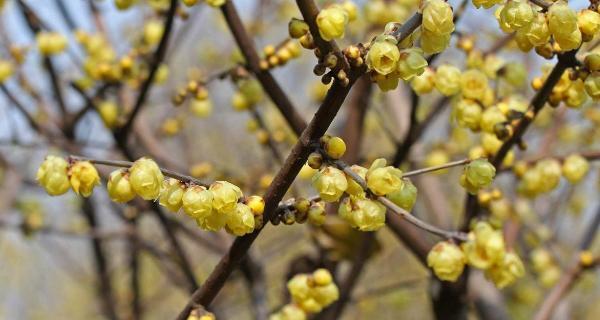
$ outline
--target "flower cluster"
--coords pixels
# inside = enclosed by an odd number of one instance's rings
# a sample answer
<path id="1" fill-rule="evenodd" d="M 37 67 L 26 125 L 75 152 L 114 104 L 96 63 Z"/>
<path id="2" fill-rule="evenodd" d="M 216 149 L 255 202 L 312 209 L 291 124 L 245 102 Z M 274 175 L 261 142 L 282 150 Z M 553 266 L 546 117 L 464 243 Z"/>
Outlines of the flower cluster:
<path id="1" fill-rule="evenodd" d="M 288 281 L 287 287 L 292 299 L 293 305 L 306 313 L 318 313 L 324 308 L 336 301 L 339 297 L 339 292 L 338 288 L 334 282 L 331 273 L 326 269 L 317 269 L 311 274 L 297 274 Z M 281 319 L 276 317 L 270 319 Z"/>
<path id="2" fill-rule="evenodd" d="M 89 197 L 95 186 L 100 184 L 99 174 L 93 165 L 87 161 L 77 161 L 69 163 L 64 159 L 56 156 L 48 155 L 45 159 L 38 170 L 36 175 L 36 179 L 40 185 L 44 188 L 49 195 L 56 196 L 65 194 L 71 187 L 76 194 L 80 194 L 85 197 Z"/>
<path id="3" fill-rule="evenodd" d="M 174 178 L 165 179 L 162 170 L 153 160 L 146 158 L 139 158 L 129 169 L 118 169 L 110 174 L 107 185 L 108 194 L 111 200 L 120 203 L 129 202 L 139 195 L 142 199 L 154 201 L 158 200 L 160 205 L 173 212 L 183 209 L 186 215 L 194 219 L 201 228 L 210 231 L 217 231 L 224 228 L 230 233 L 239 236 L 250 233 L 258 226 L 262 225 L 262 215 L 265 204 L 263 199 L 258 196 L 243 197 L 242 191 L 235 185 L 226 181 L 216 181 L 208 187 L 194 184 L 190 182 L 186 183 Z M 70 163 L 62 158 L 48 155 L 38 170 L 37 179 L 50 195 L 60 195 L 66 193 L 70 187 L 75 192 L 89 198 L 95 186 L 100 184 L 100 178 L 96 169 L 89 161 L 74 161 Z M 304 212 L 308 213 L 308 206 Z"/>
<path id="4" fill-rule="evenodd" d="M 460 247 L 455 244 L 446 241 L 437 243 L 427 256 L 427 262 L 439 279 L 449 281 L 456 281 L 461 274 L 466 264 L 485 271 L 485 276 L 493 282 L 497 287 L 502 288 L 513 283 L 518 278 L 524 276 L 524 267 L 519 257 L 513 252 L 506 249 L 503 237 L 501 231 L 495 230 L 486 222 L 477 222 L 472 232 L 470 232 L 468 241 L 462 243 Z"/>
<path id="5" fill-rule="evenodd" d="M 260 62 L 261 69 L 265 70 L 274 68 L 278 66 L 282 66 L 292 59 L 298 58 L 301 54 L 301 49 L 299 44 L 288 39 L 277 46 L 269 45 L 265 46 L 263 49 L 265 56 Z M 302 31 L 295 31 L 300 33 Z"/>
<path id="6" fill-rule="evenodd" d="M 562 165 L 557 159 L 544 159 L 539 161 L 532 165 L 525 162 L 520 162 L 514 165 L 513 171 L 521 179 L 516 190 L 521 194 L 528 197 L 534 197 L 540 194 L 549 192 L 555 189 L 559 184 L 561 176 L 564 176 L 566 180 L 573 184 L 577 183 L 583 179 L 589 170 L 589 163 L 585 158 L 577 154 L 572 154 L 564 159 Z"/>
<path id="7" fill-rule="evenodd" d="M 68 42 L 67 38 L 63 35 L 59 33 L 53 32 L 39 32 L 36 36 L 36 41 L 38 49 L 42 55 L 46 56 L 59 54 L 64 51 L 67 46 Z"/>

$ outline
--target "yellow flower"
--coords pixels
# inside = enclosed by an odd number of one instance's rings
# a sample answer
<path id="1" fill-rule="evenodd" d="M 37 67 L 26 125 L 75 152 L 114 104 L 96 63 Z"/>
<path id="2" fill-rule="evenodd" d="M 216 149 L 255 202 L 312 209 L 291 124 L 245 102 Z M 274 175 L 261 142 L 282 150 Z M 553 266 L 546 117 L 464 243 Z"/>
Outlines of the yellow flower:
<path id="1" fill-rule="evenodd" d="M 402 178 L 402 170 L 390 166 L 386 166 L 386 160 L 381 158 L 374 161 L 366 174 L 366 179 L 367 187 L 375 194 L 381 196 L 398 191 L 401 189 L 403 183 Z"/>
<path id="2" fill-rule="evenodd" d="M 36 175 L 36 179 L 41 186 L 43 186 L 48 194 L 54 196 L 61 195 L 67 192 L 70 186 L 69 179 L 67 172 L 68 163 L 65 159 L 50 155 L 45 158 L 45 159 L 38 170 Z"/>
<path id="3" fill-rule="evenodd" d="M 454 27 L 452 7 L 446 2 L 442 0 L 429 0 L 425 5 L 423 10 L 422 27 L 435 35 L 444 35 L 452 33 L 454 31 Z"/>
<path id="4" fill-rule="evenodd" d="M 502 0 L 473 0 L 473 5 L 477 8 L 483 7 L 484 8 L 488 9 L 497 4 L 499 4 L 503 2 Z"/>
<path id="5" fill-rule="evenodd" d="M 346 193 L 357 196 L 363 195 L 365 191 L 363 189 L 356 181 L 349 176 L 347 176 L 348 186 L 347 185 Z M 357 165 L 352 165 L 350 169 L 364 180 L 368 171 L 369 170 L 365 168 Z"/>
<path id="6" fill-rule="evenodd" d="M 532 8 L 527 1 L 519 0 L 513 0 L 507 2 L 504 6 L 500 12 L 500 24 L 502 29 L 506 32 L 516 31 L 520 29 L 528 26 L 532 21 L 534 17 L 534 12 Z"/>
<path id="7" fill-rule="evenodd" d="M 107 185 L 107 190 L 110 198 L 114 201 L 120 203 L 124 203 L 129 201 L 133 199 L 136 195 L 133 189 L 129 180 L 129 173 L 124 169 L 120 169 L 112 172 L 109 177 Z"/>
<path id="8" fill-rule="evenodd" d="M 386 207 L 377 201 L 368 199 L 362 199 L 358 197 L 351 196 L 351 212 L 349 216 L 350 220 L 349 221 L 351 225 L 361 231 L 377 231 L 385 225 L 385 219 Z"/>
<path id="9" fill-rule="evenodd" d="M 196 116 L 200 118 L 205 118 L 209 116 L 211 114 L 212 110 L 212 103 L 210 99 L 205 99 L 201 100 L 197 99 L 193 99 L 190 103 L 190 111 Z"/>
<path id="10" fill-rule="evenodd" d="M 89 197 L 91 194 L 95 186 L 100 184 L 100 178 L 98 173 L 95 167 L 88 161 L 78 161 L 71 165 L 68 171 L 70 183 L 72 188 L 76 194 L 80 194 L 85 197 Z"/>
<path id="11" fill-rule="evenodd" d="M 39 50 L 42 55 L 52 55 L 60 53 L 66 48 L 67 44 L 67 38 L 63 35 L 59 33 L 53 32 L 44 32 L 39 32 L 36 36 L 36 42 Z"/>
<path id="12" fill-rule="evenodd" d="M 539 170 L 541 177 L 541 179 L 543 182 L 541 186 L 542 187 L 541 192 L 548 192 L 556 188 L 559 184 L 562 171 L 560 163 L 554 159 L 546 159 L 538 162 L 535 167 L 535 170 Z"/>
<path id="13" fill-rule="evenodd" d="M 12 65 L 9 61 L 0 59 L 0 84 L 2 83 L 12 76 L 13 72 L 13 68 Z"/>
<path id="14" fill-rule="evenodd" d="M 493 106 L 484 110 L 481 116 L 480 126 L 483 131 L 490 133 L 494 133 L 494 128 L 496 124 L 502 123 L 507 120 L 506 116 L 502 113 L 498 107 Z"/>
<path id="15" fill-rule="evenodd" d="M 182 206 L 185 213 L 189 216 L 195 219 L 202 219 L 207 217 L 211 215 L 213 210 L 213 193 L 202 186 L 194 185 L 188 187 L 182 197 Z"/>
<path id="16" fill-rule="evenodd" d="M 463 97 L 471 99 L 482 100 L 488 87 L 488 79 L 484 73 L 475 69 L 471 69 L 462 73 L 460 79 L 460 83 Z"/>
<path id="17" fill-rule="evenodd" d="M 600 100 L 600 73 L 596 72 L 598 73 L 589 74 L 584 83 L 585 89 L 585 90 L 590 97 L 595 101 Z"/>
<path id="18" fill-rule="evenodd" d="M 479 129 L 482 113 L 482 109 L 479 104 L 472 100 L 466 99 L 461 99 L 456 103 L 454 111 L 454 116 L 459 126 L 462 127 L 468 128 L 475 131 Z"/>
<path id="19" fill-rule="evenodd" d="M 116 126 L 118 119 L 118 113 L 119 113 L 117 105 L 111 101 L 106 100 L 101 102 L 98 106 L 98 112 L 105 125 L 109 128 L 113 128 Z"/>
<path id="20" fill-rule="evenodd" d="M 265 203 L 264 199 L 261 196 L 253 195 L 246 199 L 245 203 L 250 207 L 251 211 L 255 216 L 262 215 L 264 211 Z"/>
<path id="21" fill-rule="evenodd" d="M 381 75 L 386 75 L 391 73 L 395 71 L 397 67 L 397 64 L 400 58 L 400 52 L 397 46 L 392 42 L 385 40 L 380 40 L 373 42 L 367 54 L 366 58 L 366 62 L 369 68 L 374 70 Z"/>
<path id="22" fill-rule="evenodd" d="M 571 50 L 579 47 L 582 39 L 581 33 L 578 27 L 578 20 L 577 15 L 573 9 L 571 9 L 565 1 L 560 0 L 554 3 L 547 12 L 549 29 L 554 38 L 562 50 L 565 51 Z"/>
<path id="23" fill-rule="evenodd" d="M 457 245 L 446 241 L 439 242 L 432 248 L 427 257 L 427 265 L 432 268 L 437 277 L 442 280 L 449 281 L 456 281 L 463 271 L 466 259 L 464 254 Z"/>
<path id="24" fill-rule="evenodd" d="M 590 39 L 592 38 L 600 32 L 600 13 L 588 9 L 584 9 L 579 11 L 577 16 L 578 18 L 578 24 L 579 28 L 583 35 Z"/>
<path id="25" fill-rule="evenodd" d="M 495 176 L 496 170 L 494 166 L 487 161 L 487 159 L 475 159 L 465 166 L 464 171 L 467 181 L 468 179 L 469 184 L 479 189 L 489 186 L 492 182 Z"/>
<path id="26" fill-rule="evenodd" d="M 546 15 L 542 13 L 536 13 L 531 23 L 526 27 L 522 28 L 517 31 L 517 34 L 523 35 L 532 46 L 540 46 L 548 43 L 550 36 L 550 32 L 546 17 Z"/>
<path id="27" fill-rule="evenodd" d="M 226 181 L 217 181 L 210 185 L 209 190 L 213 195 L 213 208 L 220 213 L 226 213 L 236 208 L 238 201 L 243 195 L 241 189 L 237 186 L 233 184 Z"/>
<path id="28" fill-rule="evenodd" d="M 478 222 L 470 236 L 470 240 L 462 244 L 462 249 L 466 256 L 468 264 L 480 269 L 488 269 L 494 264 L 499 262 L 504 259 L 505 251 L 505 246 L 503 237 L 501 232 L 493 229 L 487 222 Z"/>
<path id="29" fill-rule="evenodd" d="M 375 79 L 379 89 L 385 92 L 396 89 L 398 85 L 399 81 L 399 77 L 392 73 L 387 75 L 376 74 Z"/>
<path id="30" fill-rule="evenodd" d="M 320 11 L 316 18 L 316 23 L 318 27 L 320 35 L 324 40 L 329 41 L 335 38 L 344 38 L 345 28 L 349 20 L 348 12 L 342 7 L 338 5 L 332 5 Z"/>
<path id="31" fill-rule="evenodd" d="M 213 211 L 209 216 L 201 218 L 196 218 L 197 225 L 202 229 L 215 232 L 221 230 L 226 224 L 230 215 L 233 214 L 231 211 L 226 213 L 220 213 Z"/>
<path id="32" fill-rule="evenodd" d="M 241 203 L 237 203 L 236 207 L 232 212 L 228 214 L 228 219 L 226 223 L 228 231 L 237 236 L 242 236 L 253 231 L 255 226 L 254 216 L 251 209 L 248 205 Z"/>
<path id="33" fill-rule="evenodd" d="M 329 139 L 327 141 L 324 145 L 324 149 L 328 156 L 334 159 L 340 159 L 344 154 L 346 150 L 346 145 L 342 138 L 335 136 L 337 137 L 332 137 Z"/>
<path id="34" fill-rule="evenodd" d="M 574 154 L 567 157 L 564 161 L 562 168 L 562 173 L 565 178 L 570 182 L 574 184 L 579 182 L 586 175 L 589 170 L 589 163 L 587 159 L 578 154 Z"/>
<path id="35" fill-rule="evenodd" d="M 159 199 L 159 204 L 165 207 L 169 210 L 173 212 L 178 212 L 182 205 L 182 200 L 183 196 L 186 191 L 183 183 L 178 180 L 173 178 L 168 178 L 170 179 L 164 180 L 161 192 Z"/>
<path id="36" fill-rule="evenodd" d="M 139 196 L 146 200 L 154 200 L 159 197 L 164 177 L 159 167 L 152 159 L 146 158 L 141 158 L 134 162 L 134 163 L 130 169 L 130 182 L 133 189 Z"/>
<path id="37" fill-rule="evenodd" d="M 446 64 L 441 64 L 437 69 L 435 75 L 435 86 L 437 90 L 441 93 L 446 96 L 450 96 L 455 94 L 459 92 L 461 88 L 460 83 L 461 72 L 457 67 Z"/>
<path id="38" fill-rule="evenodd" d="M 305 311 L 296 305 L 294 304 L 286 304 L 281 310 L 269 316 L 269 320 L 306 320 L 307 317 Z"/>
<path id="39" fill-rule="evenodd" d="M 401 189 L 395 192 L 393 192 L 385 196 L 397 205 L 407 211 L 411 211 L 417 199 L 417 194 L 418 190 L 410 180 L 411 179 L 405 178 L 403 182 Z"/>
<path id="40" fill-rule="evenodd" d="M 421 47 L 425 54 L 432 54 L 439 53 L 445 50 L 448 46 L 450 42 L 451 33 L 445 34 L 437 34 L 433 32 L 423 28 L 421 35 Z"/>
<path id="41" fill-rule="evenodd" d="M 205 0 L 206 4 L 207 4 L 213 7 L 219 7 L 225 4 L 226 0 Z"/>
<path id="42" fill-rule="evenodd" d="M 410 83 L 411 87 L 415 92 L 418 95 L 429 93 L 434 89 L 435 75 L 431 68 L 425 68 L 423 74 L 416 76 L 412 79 Z"/>
<path id="43" fill-rule="evenodd" d="M 339 299 L 339 290 L 335 283 L 330 283 L 326 285 L 318 285 L 312 288 L 311 289 L 311 294 L 314 300 L 323 307 L 327 306 Z"/>
<path id="44" fill-rule="evenodd" d="M 405 49 L 400 52 L 400 56 L 399 60 L 397 64 L 397 72 L 401 78 L 405 81 L 412 80 L 415 76 L 419 76 L 423 74 L 428 64 L 427 60 L 423 56 L 422 50 L 414 48 Z"/>
<path id="45" fill-rule="evenodd" d="M 497 287 L 501 289 L 513 283 L 516 279 L 524 276 L 525 270 L 522 262 L 518 255 L 511 251 L 505 254 L 504 257 L 500 263 L 495 264 L 485 271 L 485 275 L 488 279 L 492 280 Z"/>
<path id="46" fill-rule="evenodd" d="M 356 20 L 358 13 L 358 9 L 356 5 L 353 1 L 349 0 L 345 0 L 341 5 L 343 9 L 347 12 L 349 21 L 353 21 Z"/>
<path id="47" fill-rule="evenodd" d="M 335 202 L 341 197 L 343 193 L 348 187 L 348 183 L 345 174 L 340 170 L 336 168 L 332 167 L 325 167 L 315 174 L 312 179 L 312 184 L 319 194 L 322 200 L 328 202 Z"/>
<path id="48" fill-rule="evenodd" d="M 144 42 L 149 45 L 154 45 L 158 44 L 162 37 L 164 32 L 164 27 L 162 22 L 157 20 L 152 20 L 147 22 L 144 26 L 143 34 L 144 38 Z"/>

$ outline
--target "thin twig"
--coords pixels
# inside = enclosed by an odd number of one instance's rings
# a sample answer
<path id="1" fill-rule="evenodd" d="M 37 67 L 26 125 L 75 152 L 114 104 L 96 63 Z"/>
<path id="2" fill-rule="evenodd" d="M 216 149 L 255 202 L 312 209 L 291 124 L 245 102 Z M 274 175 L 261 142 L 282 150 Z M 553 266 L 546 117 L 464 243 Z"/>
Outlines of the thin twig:
<path id="1" fill-rule="evenodd" d="M 472 160 L 468 158 L 460 160 L 459 160 L 440 165 L 426 168 L 419 169 L 403 173 L 402 176 L 405 177 L 409 177 L 419 175 L 425 173 L 441 170 L 449 168 L 458 166 L 465 165 L 471 162 Z"/>

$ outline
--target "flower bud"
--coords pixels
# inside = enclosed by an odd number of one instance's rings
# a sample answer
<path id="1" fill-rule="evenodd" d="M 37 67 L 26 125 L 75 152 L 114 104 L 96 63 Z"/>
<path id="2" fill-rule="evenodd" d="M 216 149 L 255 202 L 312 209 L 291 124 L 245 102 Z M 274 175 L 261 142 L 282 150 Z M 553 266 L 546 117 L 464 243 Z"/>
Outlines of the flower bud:
<path id="1" fill-rule="evenodd" d="M 461 72 L 458 68 L 447 64 L 441 64 L 437 69 L 435 75 L 435 86 L 437 90 L 441 93 L 446 96 L 450 96 L 455 94 L 459 92 L 461 88 L 460 83 Z"/>
<path id="2" fill-rule="evenodd" d="M 130 182 L 133 189 L 139 196 L 146 200 L 154 200 L 159 197 L 164 177 L 158 165 L 152 159 L 146 158 L 141 158 L 134 162 L 134 163 L 130 169 Z"/>
<path id="3" fill-rule="evenodd" d="M 313 277 L 314 281 L 317 286 L 326 286 L 332 283 L 333 283 L 333 278 L 329 270 L 322 268 L 318 269 L 313 272 Z"/>
<path id="4" fill-rule="evenodd" d="M 473 186 L 479 189 L 489 186 L 495 177 L 496 171 L 495 167 L 486 160 L 488 159 L 475 159 L 465 166 L 464 172 L 469 183 Z"/>
<path id="5" fill-rule="evenodd" d="M 220 213 L 225 213 L 235 209 L 238 201 L 242 196 L 242 192 L 239 187 L 233 184 L 226 181 L 217 181 L 210 185 L 209 190 L 213 195 L 213 208 Z"/>
<path id="6" fill-rule="evenodd" d="M 321 38 L 327 41 L 333 40 L 335 38 L 344 38 L 345 28 L 349 20 L 348 13 L 341 6 L 337 5 L 332 5 L 320 11 L 316 18 L 316 23 L 318 27 Z"/>
<path id="7" fill-rule="evenodd" d="M 95 167 L 88 161 L 77 161 L 69 167 L 68 173 L 71 186 L 75 193 L 79 195 L 80 194 L 85 197 L 89 197 L 91 194 L 95 186 L 100 184 L 100 178 L 98 173 Z"/>
<path id="8" fill-rule="evenodd" d="M 432 248 L 427 257 L 427 265 L 432 268 L 437 277 L 442 280 L 449 281 L 456 281 L 463 271 L 466 259 L 464 254 L 457 245 L 446 241 L 439 242 Z"/>
<path id="9" fill-rule="evenodd" d="M 304 21 L 299 19 L 293 18 L 292 18 L 288 24 L 288 31 L 291 38 L 298 39 L 303 36 L 309 32 L 309 28 L 308 24 Z"/>
<path id="10" fill-rule="evenodd" d="M 36 179 L 41 186 L 43 186 L 48 194 L 54 196 L 61 195 L 67 192 L 70 186 L 69 178 L 67 174 L 67 170 L 68 164 L 66 160 L 62 158 L 50 155 L 45 158 L 45 159 L 38 170 L 36 175 Z"/>
<path id="11" fill-rule="evenodd" d="M 446 35 L 451 33 L 454 31 L 454 27 L 452 7 L 446 2 L 442 0 L 429 0 L 425 5 L 423 10 L 422 27 L 428 31 L 435 35 Z"/>
<path id="12" fill-rule="evenodd" d="M 185 187 L 182 182 L 178 180 L 173 178 L 168 179 L 163 181 L 161 192 L 159 199 L 159 204 L 165 207 L 169 210 L 173 212 L 178 212 L 182 205 L 182 200 L 183 196 L 186 191 Z"/>
<path id="13" fill-rule="evenodd" d="M 115 5 L 118 10 L 125 10 L 132 6 L 134 4 L 135 0 L 114 0 Z"/>
<path id="14" fill-rule="evenodd" d="M 402 172 L 401 170 L 391 166 L 385 166 L 385 159 L 376 159 L 366 173 L 366 180 L 367 186 L 375 195 L 382 196 L 401 190 L 403 184 L 402 177 Z"/>
<path id="15" fill-rule="evenodd" d="M 591 72 L 595 72 L 600 71 L 600 54 L 598 53 L 590 53 L 585 56 L 584 60 L 584 64 L 587 69 Z"/>
<path id="16" fill-rule="evenodd" d="M 187 7 L 191 7 L 195 5 L 196 3 L 197 5 L 198 0 L 182 0 L 182 1 Z"/>
<path id="17" fill-rule="evenodd" d="M 261 196 L 253 195 L 246 200 L 246 205 L 248 205 L 255 216 L 262 215 L 264 211 L 265 203 L 264 199 Z"/>
<path id="18" fill-rule="evenodd" d="M 164 30 L 164 26 L 161 21 L 156 20 L 152 20 L 147 22 L 144 26 L 143 34 L 145 43 L 152 46 L 158 44 L 163 36 Z"/>
<path id="19" fill-rule="evenodd" d="M 11 63 L 9 61 L 0 59 L 0 84 L 1 84 L 13 75 L 13 68 Z"/>
<path id="20" fill-rule="evenodd" d="M 391 73 L 395 71 L 400 57 L 400 52 L 397 46 L 393 43 L 389 41 L 383 40 L 376 41 L 372 43 L 366 57 L 366 61 L 367 65 L 370 69 L 374 70 L 381 75 L 386 75 Z"/>
<path id="21" fill-rule="evenodd" d="M 335 136 L 337 137 L 331 137 L 324 145 L 325 152 L 326 152 L 328 156 L 334 159 L 340 159 L 344 154 L 346 150 L 346 145 L 342 138 Z"/>
<path id="22" fill-rule="evenodd" d="M 281 310 L 269 316 L 269 320 L 306 320 L 307 318 L 305 311 L 295 304 L 287 304 L 281 308 Z"/>
<path id="23" fill-rule="evenodd" d="M 397 64 L 397 72 L 400 77 L 405 81 L 412 80 L 415 76 L 419 76 L 423 74 L 428 64 L 427 60 L 423 56 L 421 49 L 411 48 L 409 49 L 405 49 L 400 52 L 400 56 L 399 60 Z"/>
<path id="24" fill-rule="evenodd" d="M 322 169 L 312 177 L 312 184 L 319 194 L 322 200 L 328 202 L 335 202 L 341 197 L 343 193 L 348 187 L 348 183 L 345 174 L 340 170 L 336 168 L 328 166 Z"/>
<path id="25" fill-rule="evenodd" d="M 107 128 L 113 128 L 117 125 L 119 112 L 117 105 L 111 101 L 106 100 L 101 102 L 98 106 L 98 112 L 100 116 Z"/>
<path id="26" fill-rule="evenodd" d="M 132 200 L 136 195 L 133 189 L 129 180 L 129 173 L 124 169 L 120 169 L 112 172 L 109 177 L 107 185 L 107 189 L 110 199 L 116 202 L 121 203 L 125 203 Z"/>
<path id="27" fill-rule="evenodd" d="M 193 114 L 199 118 L 205 118 L 207 117 L 211 114 L 213 106 L 211 100 L 209 99 L 205 99 L 201 100 L 197 99 L 192 99 L 190 103 L 190 110 Z"/>
<path id="28" fill-rule="evenodd" d="M 586 175 L 589 170 L 589 163 L 587 159 L 578 154 L 574 154 L 567 157 L 564 161 L 562 167 L 562 174 L 569 182 L 574 184 L 579 182 Z"/>
<path id="29" fill-rule="evenodd" d="M 195 219 L 203 219 L 211 215 L 213 210 L 213 193 L 202 186 L 195 185 L 191 185 L 187 189 L 183 195 L 182 200 L 182 206 L 185 213 L 189 216 Z"/>
<path id="30" fill-rule="evenodd" d="M 416 201 L 417 197 L 417 189 L 412 182 L 408 179 L 404 179 L 402 186 L 398 191 L 389 194 L 385 196 L 400 207 L 409 212 L 411 211 Z"/>
<path id="31" fill-rule="evenodd" d="M 242 236 L 253 231 L 255 226 L 254 216 L 251 209 L 248 205 L 241 203 L 237 203 L 235 210 L 228 214 L 227 229 L 234 235 L 238 236 Z"/>
<path id="32" fill-rule="evenodd" d="M 562 171 L 560 163 L 554 159 L 545 159 L 538 162 L 535 167 L 536 170 L 539 170 L 541 177 L 541 182 L 543 180 L 541 192 L 548 192 L 556 188 L 559 184 Z"/>

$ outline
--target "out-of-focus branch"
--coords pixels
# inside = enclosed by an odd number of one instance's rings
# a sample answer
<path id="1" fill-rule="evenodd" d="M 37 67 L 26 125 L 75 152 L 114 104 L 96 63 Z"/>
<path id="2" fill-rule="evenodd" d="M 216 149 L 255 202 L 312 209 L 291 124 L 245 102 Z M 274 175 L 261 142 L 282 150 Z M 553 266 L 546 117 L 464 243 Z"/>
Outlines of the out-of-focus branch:
<path id="1" fill-rule="evenodd" d="M 33 117 L 25 108 L 15 96 L 8 90 L 4 84 L 0 84 L 0 90 L 16 108 L 26 119 L 28 123 L 32 128 L 33 129 L 38 132 L 41 132 L 42 130 L 41 126 L 35 121 Z"/>
<path id="2" fill-rule="evenodd" d="M 116 307 L 111 284 L 111 277 L 108 268 L 108 262 L 106 257 L 105 248 L 102 244 L 101 240 L 97 238 L 91 238 L 96 270 L 98 274 L 98 288 L 99 294 L 102 299 L 103 311 L 108 318 L 114 320 L 118 319 L 116 311 Z M 87 198 L 83 200 L 82 209 L 85 218 L 92 229 L 98 229 L 98 224 L 95 209 L 91 199 Z"/>
<path id="3" fill-rule="evenodd" d="M 568 292 L 572 287 L 583 271 L 598 266 L 600 263 L 600 259 L 596 258 L 591 264 L 587 265 L 583 264 L 578 253 L 575 258 L 570 268 L 565 273 L 559 281 L 546 297 L 534 317 L 535 320 L 548 320 L 552 315 L 556 307 L 561 300 Z M 580 252 L 588 249 L 595 237 L 600 226 L 600 205 L 596 211 L 592 221 L 583 235 L 579 246 Z"/>
<path id="4" fill-rule="evenodd" d="M 166 17 L 164 25 L 164 31 L 156 50 L 153 55 L 150 64 L 148 76 L 142 84 L 139 95 L 136 100 L 132 111 L 124 125 L 120 128 L 118 130 L 115 135 L 119 144 L 126 144 L 127 136 L 137 115 L 140 111 L 144 104 L 152 86 L 156 73 L 164 58 L 167 50 L 170 36 L 173 28 L 176 11 L 178 4 L 178 0 L 171 0 L 169 8 L 166 14 Z"/>
<path id="5" fill-rule="evenodd" d="M 289 99 L 283 90 L 268 70 L 264 70 L 260 68 L 260 60 L 252 40 L 244 27 L 233 2 L 228 0 L 221 7 L 222 12 L 240 50 L 244 56 L 250 70 L 256 77 L 261 84 L 264 90 L 269 96 L 282 115 L 288 123 L 296 135 L 300 135 L 306 127 L 306 122 L 298 112 Z"/>

